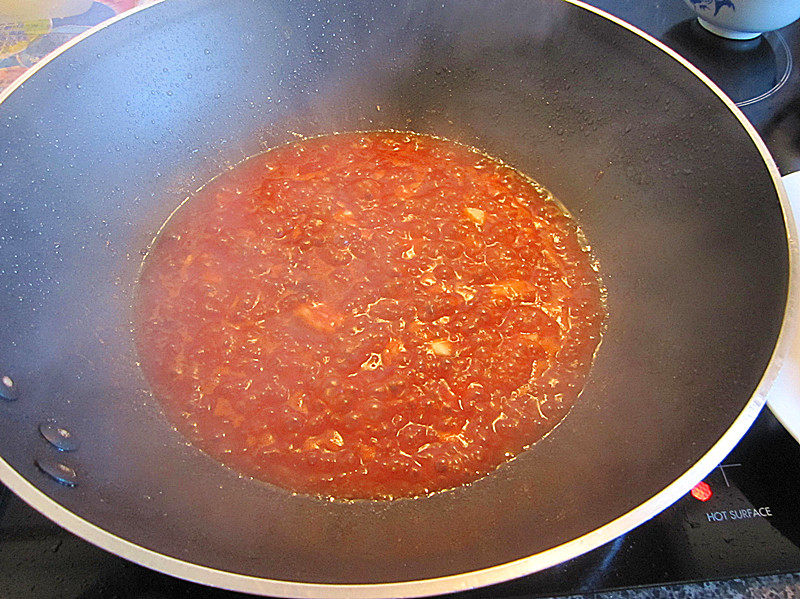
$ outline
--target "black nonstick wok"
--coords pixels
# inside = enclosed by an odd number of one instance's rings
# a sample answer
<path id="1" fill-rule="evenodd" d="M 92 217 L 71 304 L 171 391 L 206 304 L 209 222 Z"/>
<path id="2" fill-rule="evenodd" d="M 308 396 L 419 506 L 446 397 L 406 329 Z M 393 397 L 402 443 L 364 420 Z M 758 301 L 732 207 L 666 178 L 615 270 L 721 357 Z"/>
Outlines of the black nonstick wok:
<path id="1" fill-rule="evenodd" d="M 775 167 L 753 129 L 735 107 L 694 70 L 644 35 L 583 5 L 556 0 L 366 3 L 233 0 L 169 0 L 104 26 L 45 62 L 0 102 L 0 397 L 0 480 L 34 507 L 74 533 L 116 554 L 173 575 L 230 589 L 285 596 L 334 597 L 412 596 L 448 592 L 497 582 L 548 567 L 598 546 L 648 519 L 682 496 L 723 458 L 757 416 L 787 347 L 785 329 L 795 312 L 789 282 L 796 264 L 791 218 Z M 412 500 L 337 502 L 290 493 L 266 483 L 242 478 L 187 443 L 166 421 L 137 364 L 130 324 L 139 263 L 159 226 L 186 196 L 235 162 L 300 135 L 389 128 L 436 134 L 483 149 L 542 182 L 574 213 L 595 252 L 608 293 L 608 326 L 587 386 L 573 410 L 553 433 L 490 475 L 469 486 Z"/>

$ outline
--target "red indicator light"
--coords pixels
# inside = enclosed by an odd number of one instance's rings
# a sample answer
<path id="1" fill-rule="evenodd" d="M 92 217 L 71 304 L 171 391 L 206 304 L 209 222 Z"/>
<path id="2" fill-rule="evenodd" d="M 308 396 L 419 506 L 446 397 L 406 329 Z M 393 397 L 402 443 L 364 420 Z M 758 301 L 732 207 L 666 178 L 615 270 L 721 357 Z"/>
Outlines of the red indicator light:
<path id="1" fill-rule="evenodd" d="M 696 499 L 703 502 L 708 501 L 712 497 L 713 493 L 709 485 L 706 482 L 702 481 L 691 490 L 690 494 Z"/>

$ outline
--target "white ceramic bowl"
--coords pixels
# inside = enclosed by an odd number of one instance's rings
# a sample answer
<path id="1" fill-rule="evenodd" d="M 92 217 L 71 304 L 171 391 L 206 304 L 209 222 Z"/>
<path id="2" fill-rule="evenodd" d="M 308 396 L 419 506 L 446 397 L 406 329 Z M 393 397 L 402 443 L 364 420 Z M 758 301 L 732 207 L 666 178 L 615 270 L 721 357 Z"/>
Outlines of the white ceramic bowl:
<path id="1" fill-rule="evenodd" d="M 699 21 L 702 26 L 713 33 L 731 39 L 752 39 L 765 32 L 781 28 L 800 18 L 800 0 L 685 0 L 686 4 L 698 14 Z"/>

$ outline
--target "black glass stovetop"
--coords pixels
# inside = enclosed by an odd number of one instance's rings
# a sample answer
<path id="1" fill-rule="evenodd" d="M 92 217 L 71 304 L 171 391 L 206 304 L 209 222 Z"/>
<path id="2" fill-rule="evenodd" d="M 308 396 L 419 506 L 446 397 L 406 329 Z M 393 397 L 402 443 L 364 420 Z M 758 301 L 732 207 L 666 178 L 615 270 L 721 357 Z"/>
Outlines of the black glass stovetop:
<path id="1" fill-rule="evenodd" d="M 800 572 L 800 446 L 765 408 L 755 425 L 729 456 L 690 494 L 644 525 L 594 551 L 554 568 L 518 580 L 452 597 L 533 597 L 592 593 L 605 590 Z M 691 12 L 678 0 L 656 3 L 621 0 L 589 0 L 593 4 L 634 24 L 676 49 L 702 69 L 734 99 L 763 136 L 783 173 L 800 170 L 800 27 L 798 23 L 750 42 L 727 42 L 697 27 Z M 182 581 L 127 562 L 89 544 L 56 526 L 0 486 L 0 599 L 105 598 L 129 599 L 245 597 Z"/>
<path id="2" fill-rule="evenodd" d="M 800 447 L 766 408 L 751 430 L 729 456 L 691 493 L 650 521 L 627 534 L 587 554 L 543 572 L 492 587 L 450 596 L 455 599 L 530 597 L 592 593 L 601 590 L 711 580 L 800 571 Z M 199 599 L 245 597 L 241 595 L 200 586 L 147 570 L 90 545 L 58 527 L 4 489 L 0 495 L 0 598 L 67 598 L 167 599 L 172 597 Z"/>

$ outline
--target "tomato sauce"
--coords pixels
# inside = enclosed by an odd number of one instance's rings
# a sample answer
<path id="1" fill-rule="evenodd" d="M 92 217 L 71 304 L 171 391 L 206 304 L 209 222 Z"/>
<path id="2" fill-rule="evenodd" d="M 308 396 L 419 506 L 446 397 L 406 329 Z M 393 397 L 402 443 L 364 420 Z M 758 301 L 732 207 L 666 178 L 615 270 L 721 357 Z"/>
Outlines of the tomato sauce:
<path id="1" fill-rule="evenodd" d="M 462 485 L 484 476 L 550 431 L 566 414 L 581 391 L 600 340 L 605 311 L 598 273 L 576 225 L 546 190 L 505 165 L 470 148 L 441 139 L 407 132 L 359 132 L 324 136 L 282 146 L 252 158 L 216 178 L 183 205 L 164 226 L 142 267 L 135 333 L 142 367 L 169 418 L 194 444 L 236 471 L 295 491 L 343 499 L 382 499 L 422 495 Z"/>

